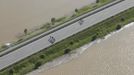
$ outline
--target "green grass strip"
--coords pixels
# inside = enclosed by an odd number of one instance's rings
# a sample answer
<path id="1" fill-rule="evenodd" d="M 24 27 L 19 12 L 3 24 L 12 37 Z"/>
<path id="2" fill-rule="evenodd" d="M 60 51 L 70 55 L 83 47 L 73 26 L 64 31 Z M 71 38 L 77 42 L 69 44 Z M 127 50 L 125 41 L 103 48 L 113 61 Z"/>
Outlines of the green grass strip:
<path id="1" fill-rule="evenodd" d="M 75 50 L 75 49 L 80 47 L 97 39 L 98 38 L 102 38 L 106 35 L 113 31 L 118 30 L 125 25 L 129 23 L 134 21 L 134 7 L 132 8 L 131 8 L 119 14 L 108 19 L 93 26 L 88 28 L 87 29 L 76 34 L 68 38 L 63 40 L 64 41 L 59 42 L 52 46 L 43 50 L 42 51 L 31 56 L 11 66 L 1 71 L 0 70 L 0 75 L 23 75 L 38 68 L 40 66 L 46 63 L 47 62 L 51 61 L 56 58 L 70 52 L 71 50 Z"/>

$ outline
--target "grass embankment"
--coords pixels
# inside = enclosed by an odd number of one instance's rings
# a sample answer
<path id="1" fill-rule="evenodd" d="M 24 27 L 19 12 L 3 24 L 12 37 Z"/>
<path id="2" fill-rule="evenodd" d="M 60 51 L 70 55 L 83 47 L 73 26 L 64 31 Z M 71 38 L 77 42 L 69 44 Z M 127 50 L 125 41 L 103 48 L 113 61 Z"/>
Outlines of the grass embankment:
<path id="1" fill-rule="evenodd" d="M 95 40 L 95 39 L 99 38 L 103 38 L 103 37 L 111 32 L 119 29 L 125 25 L 129 23 L 134 21 L 134 7 L 132 8 L 127 10 L 121 13 L 106 20 L 91 27 L 87 28 L 87 29 L 76 34 L 56 44 L 46 49 L 45 49 L 38 53 L 33 55 L 22 61 L 10 67 L 5 69 L 0 72 L 0 75 L 23 75 L 27 73 L 36 69 L 43 64 L 52 60 L 67 53 L 71 50 L 73 50 L 80 47 L 81 46 Z"/>
<path id="2" fill-rule="evenodd" d="M 60 25 L 63 25 L 64 23 L 69 21 L 82 15 L 96 9 L 100 7 L 113 1 L 115 0 L 99 0 L 99 2 L 97 3 L 93 3 L 89 5 L 83 7 L 79 9 L 75 8 L 77 9 L 77 12 L 74 13 L 70 16 L 66 16 L 59 18 L 58 19 L 54 18 L 55 20 L 53 25 L 52 22 L 49 22 L 40 26 L 41 27 L 34 29 L 36 30 L 32 30 L 30 31 L 29 29 L 26 35 L 24 34 L 20 36 L 19 36 L 17 41 L 13 42 L 11 46 L 14 46 L 27 40 L 32 38 L 33 37 L 34 37 L 42 33 L 54 28 Z M 10 48 L 4 45 L 2 45 L 0 49 L 0 52 L 6 50 L 8 48 Z"/>

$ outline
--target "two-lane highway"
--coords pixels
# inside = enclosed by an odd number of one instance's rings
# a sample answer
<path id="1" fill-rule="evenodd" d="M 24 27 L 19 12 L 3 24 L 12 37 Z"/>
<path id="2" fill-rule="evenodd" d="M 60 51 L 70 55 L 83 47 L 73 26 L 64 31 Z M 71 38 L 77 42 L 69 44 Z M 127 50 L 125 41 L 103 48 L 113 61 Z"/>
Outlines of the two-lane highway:
<path id="1" fill-rule="evenodd" d="M 112 5 L 109 4 L 109 6 L 107 5 L 103 7 L 102 6 L 100 11 L 98 11 L 101 8 L 97 9 L 97 11 L 98 12 L 91 14 L 93 15 L 89 15 L 90 14 L 95 11 L 93 11 L 78 18 L 74 20 L 71 21 L 74 23 L 72 23 L 69 22 L 64 24 L 69 24 L 67 23 L 71 24 L 67 26 L 62 28 L 63 29 L 59 28 L 59 30 L 57 30 L 48 34 L 41 38 L 25 45 L 16 50 L 9 53 L 0 57 L 0 70 L 9 66 L 29 56 L 40 51 L 41 50 L 48 47 L 52 45 L 53 42 L 55 42 L 55 43 L 60 41 L 66 38 L 83 30 L 100 22 L 106 19 L 119 13 L 132 7 L 134 7 L 134 0 L 127 0 L 121 1 L 123 2 L 118 2 L 119 0 L 117 1 L 116 5 L 114 2 L 114 6 L 111 2 Z M 76 20 L 79 19 L 85 16 L 86 16 L 83 20 L 82 22 L 81 20 L 82 25 L 80 25 L 80 22 Z M 49 41 L 47 40 L 51 40 L 51 42 Z M 87 16 L 88 15 L 88 18 Z M 50 37 L 51 36 L 53 37 Z"/>

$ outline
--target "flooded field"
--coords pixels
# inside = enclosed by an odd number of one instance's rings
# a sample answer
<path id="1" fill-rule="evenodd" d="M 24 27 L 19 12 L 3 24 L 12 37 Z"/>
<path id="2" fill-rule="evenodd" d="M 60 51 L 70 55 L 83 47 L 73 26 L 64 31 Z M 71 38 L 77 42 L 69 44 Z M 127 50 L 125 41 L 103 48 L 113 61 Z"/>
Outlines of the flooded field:
<path id="1" fill-rule="evenodd" d="M 73 12 L 75 8 L 81 8 L 81 7 L 94 2 L 96 0 L 0 0 L 0 44 L 8 42 L 15 40 L 17 35 L 24 32 L 22 31 L 26 28 L 31 29 L 40 26 L 40 25 L 45 23 L 49 21 L 52 17 L 56 17 L 57 18 Z"/>
<path id="2" fill-rule="evenodd" d="M 105 39 L 101 40 L 99 40 L 95 42 L 91 45 L 92 44 L 88 44 L 80 48 L 79 48 L 77 53 L 59 58 L 54 61 L 49 63 L 50 65 L 47 65 L 49 64 L 43 66 L 39 69 L 35 71 L 30 73 L 29 75 L 133 75 L 134 73 L 134 45 L 134 22 L 127 25 L 124 28 L 119 31 L 112 33 L 111 34 L 106 36 Z M 50 66 L 51 65 L 55 66 L 53 65 L 55 64 L 59 66 L 54 67 Z M 48 68 L 48 66 L 50 67 L 52 68 Z M 84 52 L 82 51 L 85 50 Z M 83 52 L 82 54 L 80 53 Z M 62 65 L 59 65 L 60 64 Z"/>

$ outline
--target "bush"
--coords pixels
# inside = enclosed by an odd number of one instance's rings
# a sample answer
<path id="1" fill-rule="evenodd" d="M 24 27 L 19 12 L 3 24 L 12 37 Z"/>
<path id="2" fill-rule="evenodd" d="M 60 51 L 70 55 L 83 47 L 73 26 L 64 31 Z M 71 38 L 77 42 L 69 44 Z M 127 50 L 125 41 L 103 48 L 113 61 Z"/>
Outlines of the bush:
<path id="1" fill-rule="evenodd" d="M 22 38 L 17 41 L 18 42 L 20 42 L 24 40 Z"/>
<path id="2" fill-rule="evenodd" d="M 76 42 L 80 42 L 79 39 L 75 39 L 74 41 Z"/>
<path id="3" fill-rule="evenodd" d="M 64 52 L 64 54 L 68 54 L 71 50 L 72 49 L 65 49 Z"/>
<path id="4" fill-rule="evenodd" d="M 96 35 L 92 36 L 91 42 L 92 41 L 93 41 L 97 39 L 97 35 Z"/>
<path id="5" fill-rule="evenodd" d="M 97 0 L 96 1 L 96 3 L 99 3 L 101 1 Z"/>
<path id="6" fill-rule="evenodd" d="M 55 18 L 51 18 L 52 25 L 54 25 L 56 21 L 56 19 Z"/>
<path id="7" fill-rule="evenodd" d="M 44 55 L 40 55 L 40 58 L 43 59 L 46 57 Z"/>
<path id="8" fill-rule="evenodd" d="M 26 35 L 28 33 L 28 29 L 24 29 L 24 34 Z"/>
<path id="9" fill-rule="evenodd" d="M 71 45 L 75 44 L 71 41 L 70 44 Z"/>
<path id="10" fill-rule="evenodd" d="M 35 62 L 35 66 L 34 69 L 38 69 L 42 64 L 41 60 L 40 62 L 39 60 L 36 64 Z"/>
<path id="11" fill-rule="evenodd" d="M 117 30 L 121 29 L 121 25 L 117 25 L 116 30 Z"/>
<path id="12" fill-rule="evenodd" d="M 123 18 L 121 18 L 121 21 L 125 21 L 125 19 Z"/>
<path id="13" fill-rule="evenodd" d="M 9 75 L 13 75 L 14 71 L 15 70 L 11 69 L 9 71 Z"/>
<path id="14" fill-rule="evenodd" d="M 3 45 L 0 47 L 5 49 L 9 47 L 5 45 L 4 45 Z"/>
<path id="15" fill-rule="evenodd" d="M 78 9 L 76 7 L 75 12 L 78 13 Z"/>

